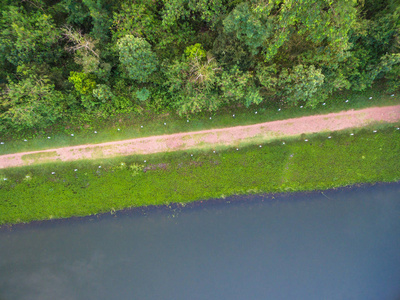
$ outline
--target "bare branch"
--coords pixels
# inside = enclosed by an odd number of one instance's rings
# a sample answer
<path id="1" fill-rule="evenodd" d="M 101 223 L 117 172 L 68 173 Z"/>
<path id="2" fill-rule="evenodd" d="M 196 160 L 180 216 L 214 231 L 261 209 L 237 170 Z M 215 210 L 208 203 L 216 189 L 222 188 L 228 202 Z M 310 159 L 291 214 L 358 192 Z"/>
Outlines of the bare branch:
<path id="1" fill-rule="evenodd" d="M 70 26 L 66 26 L 61 29 L 63 33 L 63 34 L 70 42 L 74 44 L 73 46 L 67 47 L 66 46 L 66 50 L 71 52 L 75 52 L 78 50 L 83 49 L 89 52 L 90 52 L 98 58 L 99 58 L 99 54 L 94 50 L 97 41 L 91 38 L 84 35 L 79 31 L 74 31 L 72 27 Z"/>

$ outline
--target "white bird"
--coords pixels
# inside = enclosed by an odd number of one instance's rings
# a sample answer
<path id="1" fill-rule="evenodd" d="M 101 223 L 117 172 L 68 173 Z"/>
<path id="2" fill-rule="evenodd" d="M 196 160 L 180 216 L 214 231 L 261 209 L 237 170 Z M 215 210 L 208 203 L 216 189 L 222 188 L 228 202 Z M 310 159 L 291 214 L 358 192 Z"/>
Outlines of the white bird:
<path id="1" fill-rule="evenodd" d="M 166 123 L 163 124 L 166 125 Z"/>
<path id="2" fill-rule="evenodd" d="M 345 101 L 346 103 L 350 101 L 348 100 Z"/>
<path id="3" fill-rule="evenodd" d="M 94 131 L 95 134 L 97 134 L 97 131 Z"/>
<path id="4" fill-rule="evenodd" d="M 369 97 L 370 101 L 372 98 L 373 97 Z"/>
<path id="5" fill-rule="evenodd" d="M 263 145 L 259 145 L 260 149 L 262 146 Z"/>
<path id="6" fill-rule="evenodd" d="M 300 108 L 303 108 L 303 106 L 300 106 Z"/>
<path id="7" fill-rule="evenodd" d="M 328 139 L 332 138 L 330 137 L 332 136 L 328 136 Z"/>
<path id="8" fill-rule="evenodd" d="M 378 131 L 376 130 L 372 131 L 375 133 Z"/>
<path id="9" fill-rule="evenodd" d="M 326 105 L 326 103 L 321 104 L 324 105 Z"/>
<path id="10" fill-rule="evenodd" d="M 193 154 L 190 155 L 193 156 Z"/>
<path id="11" fill-rule="evenodd" d="M 71 136 L 74 136 L 74 134 L 71 134 Z"/>
<path id="12" fill-rule="evenodd" d="M 305 139 L 305 142 L 309 141 L 307 140 L 309 139 Z"/>
<path id="13" fill-rule="evenodd" d="M 143 126 L 140 127 L 143 128 Z"/>
<path id="14" fill-rule="evenodd" d="M 254 113 L 257 114 L 257 111 Z"/>
<path id="15" fill-rule="evenodd" d="M 390 96 L 393 97 L 395 95 L 393 94 Z"/>
<path id="16" fill-rule="evenodd" d="M 1 142 L 0 144 L 3 145 L 4 145 L 4 142 Z"/>
<path id="17" fill-rule="evenodd" d="M 213 118 L 210 117 L 209 119 L 211 120 Z"/>
<path id="18" fill-rule="evenodd" d="M 285 145 L 285 142 L 282 142 L 283 145 Z"/>
<path id="19" fill-rule="evenodd" d="M 8 178 L 3 178 L 4 181 L 8 180 L 6 179 Z"/>
<path id="20" fill-rule="evenodd" d="M 100 168 L 101 168 L 101 166 L 97 167 Z"/>
<path id="21" fill-rule="evenodd" d="M 49 140 L 51 137 L 48 137 Z"/>
<path id="22" fill-rule="evenodd" d="M 50 173 L 53 175 L 56 173 L 54 172 Z"/>
<path id="23" fill-rule="evenodd" d="M 75 172 L 79 170 L 78 169 L 74 169 Z"/>
<path id="24" fill-rule="evenodd" d="M 237 147 L 236 150 L 239 150 Z"/>
<path id="25" fill-rule="evenodd" d="M 235 114 L 233 114 L 233 117 L 235 117 Z"/>
<path id="26" fill-rule="evenodd" d="M 24 138 L 24 142 L 27 142 L 26 138 L 25 140 Z"/>
<path id="27" fill-rule="evenodd" d="M 146 160 L 143 161 L 146 163 Z"/>
<path id="28" fill-rule="evenodd" d="M 352 136 L 355 134 L 353 133 L 349 134 Z"/>
<path id="29" fill-rule="evenodd" d="M 119 131 L 120 131 L 120 128 L 116 129 Z"/>
<path id="30" fill-rule="evenodd" d="M 278 110 L 279 111 L 281 111 L 280 107 Z"/>
<path id="31" fill-rule="evenodd" d="M 189 120 L 186 121 L 189 122 Z"/>

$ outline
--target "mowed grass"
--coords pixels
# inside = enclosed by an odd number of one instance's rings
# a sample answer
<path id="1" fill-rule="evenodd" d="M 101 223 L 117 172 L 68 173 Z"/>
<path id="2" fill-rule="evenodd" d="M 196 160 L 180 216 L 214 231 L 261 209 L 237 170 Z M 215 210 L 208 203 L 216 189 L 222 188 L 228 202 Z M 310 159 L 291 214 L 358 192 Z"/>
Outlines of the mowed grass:
<path id="1" fill-rule="evenodd" d="M 79 161 L 67 163 L 50 163 L 36 166 L 0 170 L 0 224 L 9 224 L 57 218 L 65 218 L 73 216 L 83 216 L 120 210 L 124 208 L 175 203 L 182 203 L 236 194 L 267 193 L 324 189 L 369 182 L 387 182 L 400 180 L 400 130 L 396 130 L 399 124 L 394 127 L 381 127 L 375 134 L 371 128 L 306 136 L 283 141 L 279 140 L 261 145 L 249 145 L 245 147 L 213 150 L 166 153 L 90 161 Z"/>
<path id="2" fill-rule="evenodd" d="M 172 112 L 161 114 L 144 113 L 140 115 L 126 115 L 113 117 L 106 120 L 102 119 L 95 119 L 87 123 L 78 126 L 71 124 L 60 124 L 49 129 L 46 133 L 38 134 L 28 133 L 24 135 L 0 136 L 0 150 L 0 155 L 19 152 L 40 150 L 84 144 L 91 144 L 128 139 L 155 135 L 159 135 L 202 130 L 252 124 L 318 114 L 324 114 L 352 109 L 360 109 L 375 106 L 384 106 L 400 104 L 400 95 L 392 95 L 382 92 L 382 87 L 378 85 L 366 91 L 357 93 L 351 92 L 345 92 L 337 93 L 325 101 L 325 105 L 321 104 L 314 109 L 308 108 L 300 108 L 302 104 L 289 108 L 274 102 L 268 102 L 261 105 L 248 108 L 235 106 L 224 108 L 216 113 L 204 113 L 189 117 L 179 117 L 176 113 Z"/>

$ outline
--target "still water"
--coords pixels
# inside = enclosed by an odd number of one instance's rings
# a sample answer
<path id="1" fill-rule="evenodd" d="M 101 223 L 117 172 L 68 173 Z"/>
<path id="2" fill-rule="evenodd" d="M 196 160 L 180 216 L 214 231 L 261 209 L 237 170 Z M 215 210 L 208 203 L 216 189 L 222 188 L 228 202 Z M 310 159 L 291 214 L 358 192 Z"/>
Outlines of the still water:
<path id="1" fill-rule="evenodd" d="M 348 188 L 322 192 L 268 196 L 247 196 L 197 203 L 183 207 L 145 209 L 97 217 L 43 223 L 0 230 L 0 300 L 35 299 L 244 299 L 400 299 L 400 183 Z"/>

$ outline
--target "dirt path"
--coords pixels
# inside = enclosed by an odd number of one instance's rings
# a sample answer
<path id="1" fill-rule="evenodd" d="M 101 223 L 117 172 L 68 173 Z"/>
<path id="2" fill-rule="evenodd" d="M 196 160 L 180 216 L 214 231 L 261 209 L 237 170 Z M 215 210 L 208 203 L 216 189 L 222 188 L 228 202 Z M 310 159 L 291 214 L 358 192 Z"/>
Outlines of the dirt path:
<path id="1" fill-rule="evenodd" d="M 377 107 L 359 110 L 353 110 L 327 114 L 275 121 L 251 125 L 174 134 L 133 139 L 99 144 L 91 144 L 30 152 L 10 154 L 0 156 L 0 169 L 4 168 L 27 165 L 55 160 L 64 161 L 103 158 L 115 156 L 125 156 L 135 154 L 143 154 L 199 148 L 209 148 L 221 145 L 238 146 L 242 143 L 251 142 L 261 143 L 272 139 L 303 134 L 328 131 L 329 132 L 350 128 L 359 127 L 378 122 L 386 122 L 391 123 L 400 121 L 400 105 L 395 106 Z"/>

